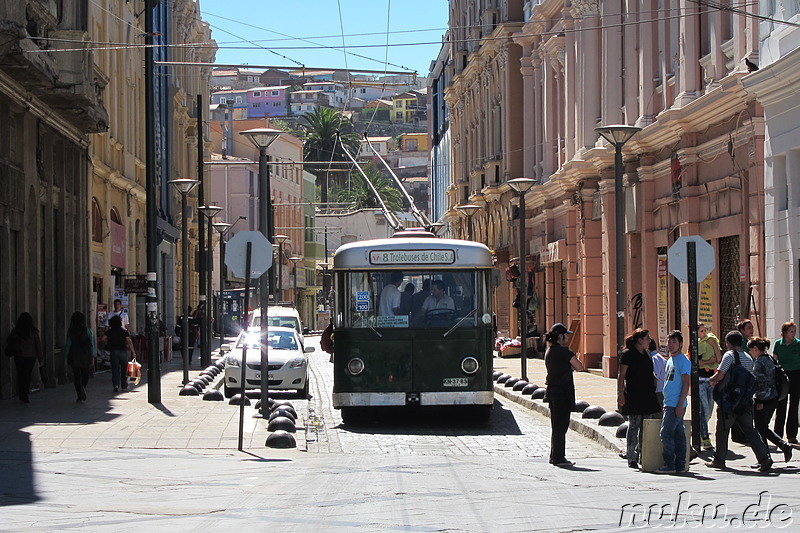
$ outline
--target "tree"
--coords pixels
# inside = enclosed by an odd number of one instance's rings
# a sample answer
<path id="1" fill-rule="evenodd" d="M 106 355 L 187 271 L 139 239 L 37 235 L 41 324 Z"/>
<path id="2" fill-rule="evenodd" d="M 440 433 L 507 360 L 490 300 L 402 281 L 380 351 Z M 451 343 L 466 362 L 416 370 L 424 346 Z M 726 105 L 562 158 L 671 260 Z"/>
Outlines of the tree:
<path id="1" fill-rule="evenodd" d="M 353 123 L 339 111 L 329 108 L 319 107 L 314 112 L 303 115 L 303 119 L 305 123 L 300 126 L 303 128 L 304 156 L 305 161 L 347 161 L 348 159 L 342 150 L 337 134 L 353 155 L 357 154 L 360 148 L 360 136 L 353 131 Z M 328 184 L 325 178 L 327 168 L 323 165 L 307 165 L 306 168 L 311 172 L 316 175 L 321 186 L 321 201 L 324 203 L 328 201 Z M 336 177 L 334 181 L 335 186 L 341 186 Z M 338 176 L 338 172 L 333 174 Z"/>
<path id="2" fill-rule="evenodd" d="M 355 209 L 379 207 L 379 203 L 369 186 L 360 174 L 356 172 L 351 174 L 350 187 L 342 188 L 337 191 L 337 200 L 341 202 L 353 202 Z M 399 211 L 403 209 L 403 197 L 394 180 L 381 174 L 373 164 L 369 163 L 362 168 L 388 208 L 393 211 Z"/>

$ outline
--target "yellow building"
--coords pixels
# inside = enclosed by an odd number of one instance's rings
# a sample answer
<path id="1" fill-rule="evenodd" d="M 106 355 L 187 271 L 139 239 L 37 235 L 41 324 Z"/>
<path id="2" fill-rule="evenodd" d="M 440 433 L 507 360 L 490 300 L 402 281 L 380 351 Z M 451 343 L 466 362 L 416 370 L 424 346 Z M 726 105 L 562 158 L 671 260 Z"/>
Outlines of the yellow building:
<path id="1" fill-rule="evenodd" d="M 393 123 L 414 123 L 414 116 L 417 110 L 417 96 L 411 92 L 406 92 L 392 97 L 393 106 L 390 116 L 390 121 Z"/>
<path id="2" fill-rule="evenodd" d="M 100 0 L 88 3 L 90 41 L 119 43 L 125 45 L 96 51 L 94 68 L 107 83 L 104 95 L 109 114 L 109 131 L 91 136 L 89 151 L 91 171 L 90 184 L 90 264 L 92 312 L 89 319 L 96 325 L 103 321 L 103 312 L 113 310 L 113 299 L 120 298 L 128 310 L 131 332 L 143 333 L 145 327 L 144 296 L 125 292 L 127 280 L 143 278 L 146 272 L 146 226 L 145 187 L 146 175 L 144 47 L 136 46 L 143 44 L 144 18 L 139 4 Z M 161 182 L 159 186 L 159 209 L 165 218 L 163 226 L 159 221 L 161 268 L 159 299 L 161 316 L 171 330 L 178 305 L 180 260 L 177 253 L 180 218 L 180 196 L 166 184 L 167 180 L 178 178 L 197 178 L 197 94 L 207 103 L 210 68 L 166 67 L 168 94 L 173 96 L 157 102 L 167 136 L 164 144 L 171 157 L 161 164 Z M 179 0 L 170 4 L 170 27 L 163 32 L 166 36 L 181 35 L 181 43 L 212 43 L 208 24 L 202 21 L 197 3 L 189 0 Z M 171 61 L 212 62 L 216 46 L 198 47 L 177 47 L 170 50 Z M 197 216 L 192 214 L 190 231 L 192 264 L 190 272 L 195 272 L 196 230 Z M 197 303 L 198 281 L 196 274 L 192 279 L 192 306 Z M 134 289 L 128 280 L 128 290 Z"/>

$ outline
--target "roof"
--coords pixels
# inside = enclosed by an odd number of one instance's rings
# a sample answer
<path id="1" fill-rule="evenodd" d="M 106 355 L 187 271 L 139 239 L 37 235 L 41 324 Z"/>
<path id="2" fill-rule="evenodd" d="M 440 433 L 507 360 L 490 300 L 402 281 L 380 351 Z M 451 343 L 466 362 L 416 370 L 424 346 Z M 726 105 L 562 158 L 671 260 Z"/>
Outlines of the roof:
<path id="1" fill-rule="evenodd" d="M 378 142 L 383 141 L 388 141 L 392 140 L 392 136 L 367 136 L 368 140 L 373 142 L 378 141 Z M 366 140 L 362 139 L 362 143 L 366 142 Z"/>
<path id="2" fill-rule="evenodd" d="M 294 70 L 289 72 L 290 75 L 298 77 L 317 76 L 317 75 L 334 74 L 334 70 L 314 70 L 316 71 L 308 70 Z"/>
<path id="3" fill-rule="evenodd" d="M 290 86 L 268 86 L 264 87 L 256 87 L 248 89 L 247 90 L 248 92 L 257 91 L 278 90 L 284 90 L 290 88 Z"/>
<path id="4" fill-rule="evenodd" d="M 238 75 L 238 71 L 234 69 L 235 70 L 229 70 L 221 69 L 219 70 L 214 70 L 211 75 L 212 77 L 219 76 L 236 76 Z"/>

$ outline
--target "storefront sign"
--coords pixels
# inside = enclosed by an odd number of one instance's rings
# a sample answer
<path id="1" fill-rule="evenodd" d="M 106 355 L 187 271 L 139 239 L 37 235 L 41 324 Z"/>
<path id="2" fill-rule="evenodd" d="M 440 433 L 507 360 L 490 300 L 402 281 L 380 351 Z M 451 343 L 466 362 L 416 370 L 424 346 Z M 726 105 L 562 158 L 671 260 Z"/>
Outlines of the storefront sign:
<path id="1" fill-rule="evenodd" d="M 147 280 L 143 278 L 125 278 L 124 281 L 124 289 L 125 293 L 132 294 L 147 294 Z"/>
<path id="2" fill-rule="evenodd" d="M 557 262 L 563 260 L 563 254 L 566 247 L 564 238 L 557 241 L 548 243 L 544 249 L 539 254 L 541 264 L 545 264 Z"/>
<path id="3" fill-rule="evenodd" d="M 382 251 L 377 251 L 369 252 L 370 264 L 377 265 L 398 265 L 409 264 L 413 265 L 426 264 L 453 264 L 455 261 L 455 254 L 454 250 L 388 250 Z"/>

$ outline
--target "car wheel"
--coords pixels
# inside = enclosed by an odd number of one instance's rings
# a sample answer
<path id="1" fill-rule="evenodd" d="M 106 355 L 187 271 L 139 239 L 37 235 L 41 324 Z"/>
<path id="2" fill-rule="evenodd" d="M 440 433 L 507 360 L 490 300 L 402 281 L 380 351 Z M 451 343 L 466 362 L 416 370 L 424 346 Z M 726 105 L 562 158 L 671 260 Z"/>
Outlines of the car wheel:
<path id="1" fill-rule="evenodd" d="M 307 377 L 306 380 L 305 384 L 303 388 L 297 391 L 298 399 L 308 399 L 309 395 L 309 383 Z"/>
<path id="2" fill-rule="evenodd" d="M 354 407 L 342 407 L 341 412 L 343 423 L 350 425 L 356 425 L 360 423 L 363 419 L 363 412 L 360 408 Z"/>
<path id="3" fill-rule="evenodd" d="M 224 396 L 227 398 L 232 398 L 234 395 L 239 394 L 242 392 L 241 388 L 237 388 L 229 387 L 226 384 L 224 387 Z"/>

